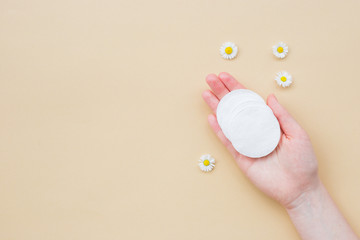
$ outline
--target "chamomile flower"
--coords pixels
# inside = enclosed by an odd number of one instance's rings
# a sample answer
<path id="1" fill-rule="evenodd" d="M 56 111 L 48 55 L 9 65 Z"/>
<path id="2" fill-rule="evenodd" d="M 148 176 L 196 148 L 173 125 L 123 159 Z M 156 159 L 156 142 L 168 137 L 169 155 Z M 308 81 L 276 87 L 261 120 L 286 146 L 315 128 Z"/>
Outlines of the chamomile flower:
<path id="1" fill-rule="evenodd" d="M 282 59 L 286 57 L 288 53 L 288 47 L 285 43 L 281 42 L 277 43 L 277 44 L 273 46 L 273 53 L 277 58 L 281 58 Z"/>
<path id="2" fill-rule="evenodd" d="M 215 166 L 215 159 L 209 154 L 208 154 L 201 156 L 201 158 L 199 160 L 199 166 L 202 171 L 207 172 L 212 171 Z"/>
<path id="3" fill-rule="evenodd" d="M 284 88 L 290 86 L 292 82 L 292 76 L 287 72 L 283 72 L 285 71 L 277 73 L 276 77 L 275 78 L 276 81 L 278 85 L 284 87 Z"/>
<path id="4" fill-rule="evenodd" d="M 230 42 L 226 42 L 221 46 L 220 51 L 221 56 L 225 59 L 231 59 L 235 58 L 238 52 L 238 48 L 234 43 Z"/>

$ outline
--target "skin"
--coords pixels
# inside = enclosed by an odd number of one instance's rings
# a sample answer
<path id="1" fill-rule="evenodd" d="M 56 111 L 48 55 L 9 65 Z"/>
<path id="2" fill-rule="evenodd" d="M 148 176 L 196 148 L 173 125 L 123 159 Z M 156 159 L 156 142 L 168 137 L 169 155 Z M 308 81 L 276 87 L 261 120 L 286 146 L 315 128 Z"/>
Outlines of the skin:
<path id="1" fill-rule="evenodd" d="M 233 77 L 227 73 L 220 73 L 219 75 L 211 74 L 206 77 L 206 81 L 211 90 L 207 90 L 203 92 L 202 97 L 214 113 L 208 116 L 208 121 L 211 127 L 220 140 L 226 147 L 234 158 L 237 164 L 242 171 L 261 191 L 281 204 L 287 211 L 302 239 L 314 239 L 318 240 L 327 239 L 342 239 L 353 240 L 358 239 L 332 200 L 318 176 L 318 164 L 309 137 L 305 131 L 294 119 L 278 101 L 274 95 L 270 95 L 267 99 L 267 104 L 272 110 L 279 122 L 282 132 L 279 144 L 275 150 L 270 154 L 264 157 L 255 159 L 244 156 L 238 153 L 233 147 L 231 143 L 224 135 L 216 119 L 216 110 L 220 100 L 228 93 L 233 90 L 246 88 Z"/>

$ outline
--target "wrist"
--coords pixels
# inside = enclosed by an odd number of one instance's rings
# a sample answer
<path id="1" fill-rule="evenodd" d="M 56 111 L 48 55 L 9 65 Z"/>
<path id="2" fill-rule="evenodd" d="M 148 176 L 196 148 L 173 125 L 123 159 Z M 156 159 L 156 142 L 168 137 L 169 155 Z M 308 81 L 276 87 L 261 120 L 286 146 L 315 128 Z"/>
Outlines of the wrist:
<path id="1" fill-rule="evenodd" d="M 313 185 L 303 192 L 295 199 L 289 204 L 285 207 L 286 211 L 290 214 L 294 214 L 299 213 L 304 210 L 309 211 L 309 209 L 313 208 L 319 205 L 324 199 L 327 196 L 327 192 L 325 187 L 322 183 L 320 179 L 317 178 Z"/>
<path id="2" fill-rule="evenodd" d="M 306 191 L 293 201 L 291 205 L 286 208 L 290 218 L 302 239 L 306 240 L 311 239 L 346 239 L 359 240 L 358 238 L 340 212 L 331 198 L 324 185 L 319 180 L 317 185 Z"/>

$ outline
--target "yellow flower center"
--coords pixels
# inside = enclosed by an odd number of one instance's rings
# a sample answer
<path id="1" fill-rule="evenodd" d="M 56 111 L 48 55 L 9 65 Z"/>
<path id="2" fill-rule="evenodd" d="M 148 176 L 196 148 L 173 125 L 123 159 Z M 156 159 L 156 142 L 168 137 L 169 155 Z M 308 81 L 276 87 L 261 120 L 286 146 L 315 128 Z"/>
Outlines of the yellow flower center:
<path id="1" fill-rule="evenodd" d="M 279 53 L 283 53 L 284 50 L 283 47 L 278 47 L 277 50 Z"/>
<path id="2" fill-rule="evenodd" d="M 288 79 L 284 76 L 282 76 L 281 79 L 282 82 L 284 82 Z"/>
<path id="3" fill-rule="evenodd" d="M 233 51 L 234 50 L 230 47 L 226 47 L 225 50 L 226 55 L 227 54 L 231 54 Z"/>
<path id="4" fill-rule="evenodd" d="M 203 163 L 205 166 L 209 166 L 210 165 L 210 161 L 208 160 L 204 160 Z"/>

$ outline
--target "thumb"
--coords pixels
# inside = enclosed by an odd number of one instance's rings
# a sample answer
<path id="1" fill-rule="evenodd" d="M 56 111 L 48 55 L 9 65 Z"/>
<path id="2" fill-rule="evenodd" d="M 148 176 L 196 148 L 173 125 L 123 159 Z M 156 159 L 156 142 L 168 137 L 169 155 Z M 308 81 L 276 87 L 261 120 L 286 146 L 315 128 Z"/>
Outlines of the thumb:
<path id="1" fill-rule="evenodd" d="M 280 124 L 280 126 L 285 135 L 290 136 L 294 136 L 302 130 L 301 126 L 295 121 L 295 120 L 287 111 L 278 101 L 276 97 L 272 94 L 268 96 L 267 100 L 267 104 L 272 110 L 274 114 L 278 120 Z"/>

